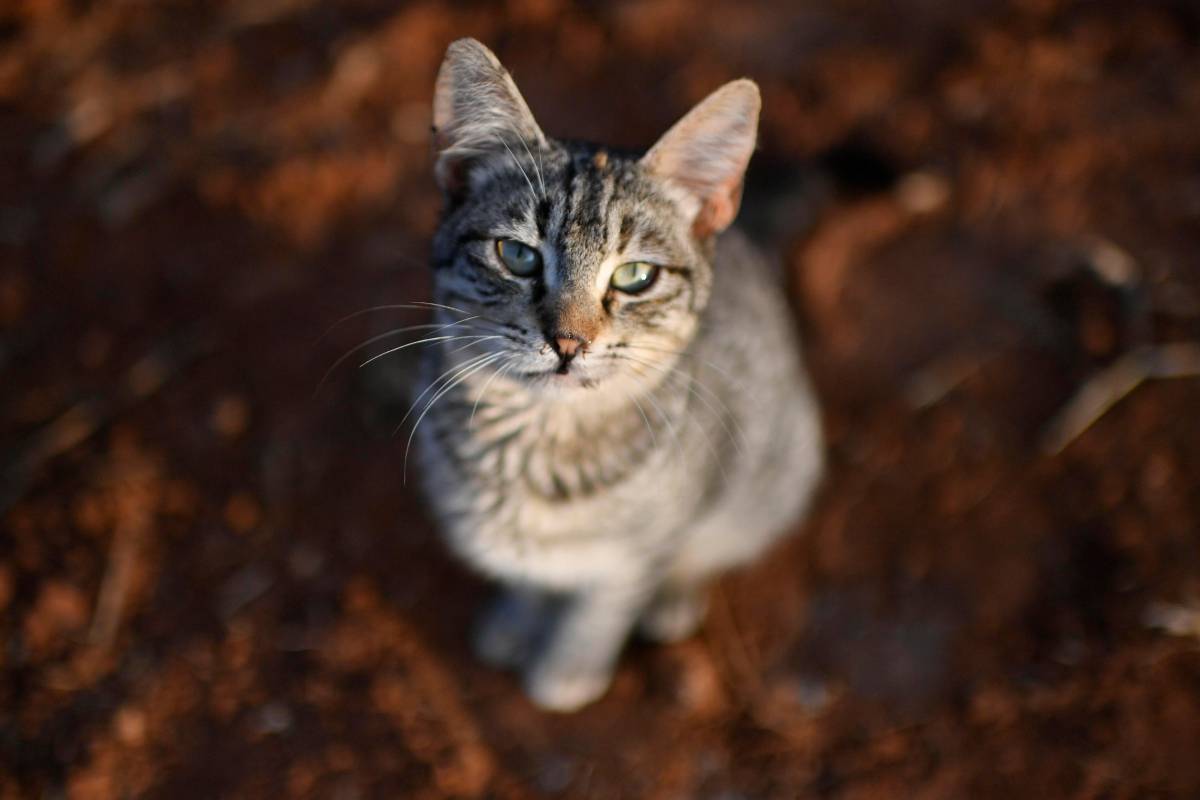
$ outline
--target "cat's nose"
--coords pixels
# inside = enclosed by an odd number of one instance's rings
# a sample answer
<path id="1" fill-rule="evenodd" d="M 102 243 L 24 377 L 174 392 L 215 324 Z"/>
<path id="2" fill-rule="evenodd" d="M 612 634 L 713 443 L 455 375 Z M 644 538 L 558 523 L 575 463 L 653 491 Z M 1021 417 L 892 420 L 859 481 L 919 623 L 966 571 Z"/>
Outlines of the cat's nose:
<path id="1" fill-rule="evenodd" d="M 553 337 L 553 345 L 556 352 L 564 361 L 570 361 L 578 352 L 586 347 L 586 341 L 578 337 L 569 335 L 558 334 Z"/>

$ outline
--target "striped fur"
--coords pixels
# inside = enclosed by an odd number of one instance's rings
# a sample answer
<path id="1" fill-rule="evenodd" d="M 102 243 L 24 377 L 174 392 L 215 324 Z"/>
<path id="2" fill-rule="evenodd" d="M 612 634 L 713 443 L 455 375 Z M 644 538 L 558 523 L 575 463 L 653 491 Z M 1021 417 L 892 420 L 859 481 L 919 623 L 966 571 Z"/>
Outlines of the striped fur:
<path id="1" fill-rule="evenodd" d="M 509 588 L 476 636 L 480 654 L 493 662 L 523 666 L 530 695 L 545 708 L 571 710 L 594 699 L 606 688 L 620 647 L 637 621 L 653 637 L 668 639 L 686 635 L 702 619 L 704 586 L 716 573 L 755 558 L 803 513 L 822 467 L 819 419 L 782 292 L 761 257 L 734 229 L 715 236 L 732 218 L 757 116 L 757 91 L 747 80 L 733 83 L 699 106 L 644 157 L 544 137 L 496 57 L 475 41 L 452 44 L 439 78 L 435 111 L 438 175 L 448 203 L 434 242 L 433 278 L 440 339 L 426 350 L 416 430 L 423 486 L 454 550 Z M 538 248 L 544 264 L 539 275 L 517 278 L 500 263 L 495 242 L 504 237 Z M 626 295 L 608 285 L 614 268 L 632 260 L 663 265 L 654 284 L 642 294 Z M 580 354 L 564 360 L 553 342 L 564 335 L 582 342 Z"/>

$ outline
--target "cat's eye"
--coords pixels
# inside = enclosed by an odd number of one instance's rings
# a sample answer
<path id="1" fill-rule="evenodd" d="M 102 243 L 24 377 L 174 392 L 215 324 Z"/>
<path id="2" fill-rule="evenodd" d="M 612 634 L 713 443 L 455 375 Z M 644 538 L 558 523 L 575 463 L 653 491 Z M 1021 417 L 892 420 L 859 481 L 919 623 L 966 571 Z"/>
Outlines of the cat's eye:
<path id="1" fill-rule="evenodd" d="M 635 261 L 620 265 L 614 272 L 611 279 L 611 287 L 626 293 L 637 293 L 645 290 L 654 282 L 658 275 L 659 269 L 658 265 L 643 261 Z"/>
<path id="2" fill-rule="evenodd" d="M 496 244 L 497 255 L 507 268 L 515 275 L 522 277 L 529 277 L 535 275 L 541 270 L 542 260 L 540 253 L 535 249 L 518 241 L 507 239 L 497 239 Z"/>

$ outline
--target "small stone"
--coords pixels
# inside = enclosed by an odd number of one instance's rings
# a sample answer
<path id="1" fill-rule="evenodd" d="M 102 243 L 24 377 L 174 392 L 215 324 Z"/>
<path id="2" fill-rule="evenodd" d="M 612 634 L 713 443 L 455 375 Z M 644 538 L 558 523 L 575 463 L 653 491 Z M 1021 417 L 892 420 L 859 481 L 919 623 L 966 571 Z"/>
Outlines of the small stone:
<path id="1" fill-rule="evenodd" d="M 260 709 L 257 716 L 256 729 L 263 734 L 277 734 L 285 732 L 292 727 L 294 717 L 289 707 L 281 702 L 270 702 Z"/>
<path id="2" fill-rule="evenodd" d="M 89 613 L 89 602 L 79 589 L 65 581 L 51 580 L 44 584 L 33 607 L 26 616 L 24 622 L 25 643 L 35 650 L 43 648 L 65 636 L 81 629 L 87 624 Z"/>
<path id="3" fill-rule="evenodd" d="M 1174 636 L 1188 637 L 1200 640 L 1200 604 L 1194 603 L 1186 605 L 1167 603 L 1153 603 L 1143 612 L 1143 621 L 1146 626 L 1157 629 Z"/>
<path id="4" fill-rule="evenodd" d="M 237 395 L 225 395 L 216 401 L 210 420 L 210 425 L 214 432 L 228 439 L 236 438 L 245 432 L 248 426 L 250 415 L 249 403 L 242 397 Z"/>
<path id="5" fill-rule="evenodd" d="M 1131 284 L 1137 279 L 1139 271 L 1137 264 L 1131 255 L 1110 241 L 1103 239 L 1097 239 L 1090 245 L 1089 260 L 1094 271 L 1104 280 L 1113 286 L 1125 286 Z"/>
<path id="6" fill-rule="evenodd" d="M 90 492 L 77 497 L 73 505 L 73 520 L 77 529 L 90 536 L 98 536 L 105 532 L 112 523 L 112 510 L 111 505 L 100 493 Z"/>
<path id="7" fill-rule="evenodd" d="M 946 180 L 942 177 L 931 172 L 917 171 L 904 176 L 899 182 L 896 188 L 896 199 L 905 210 L 915 214 L 929 214 L 944 207 L 951 193 Z"/>
<path id="8" fill-rule="evenodd" d="M 146 720 L 145 715 L 141 710 L 126 706 L 118 710 L 114 716 L 113 723 L 115 732 L 119 740 L 128 745 L 138 745 L 144 741 L 146 730 Z"/>
<path id="9" fill-rule="evenodd" d="M 575 772 L 573 762 L 569 759 L 561 757 L 550 757 L 544 761 L 537 773 L 536 782 L 539 788 L 544 792 L 550 794 L 558 794 L 564 792 L 570 785 Z"/>
<path id="10" fill-rule="evenodd" d="M 697 642 L 688 642 L 675 648 L 676 665 L 675 688 L 677 697 L 681 704 L 693 713 L 702 716 L 714 715 L 725 706 L 726 698 L 719 674 L 709 652 Z"/>
<path id="11" fill-rule="evenodd" d="M 320 571 L 324 564 L 324 554 L 314 546 L 305 542 L 300 542 L 290 550 L 288 557 L 288 567 L 293 576 L 300 579 L 308 579 L 313 577 Z"/>
<path id="12" fill-rule="evenodd" d="M 239 492 L 231 496 L 226 505 L 224 514 L 226 522 L 233 531 L 242 534 L 250 533 L 259 523 L 262 515 L 259 503 L 252 495 L 246 492 Z"/>
<path id="13" fill-rule="evenodd" d="M 786 727 L 793 727 L 807 720 L 812 720 L 827 710 L 835 698 L 834 693 L 826 681 L 814 675 L 789 671 L 776 676 L 769 681 L 762 698 L 763 710 L 767 717 Z"/>
<path id="14" fill-rule="evenodd" d="M 135 363 L 129 370 L 128 383 L 130 389 L 136 397 L 147 397 L 163 385 L 167 378 L 169 373 L 168 365 L 162 357 L 153 354 L 144 357 Z"/>

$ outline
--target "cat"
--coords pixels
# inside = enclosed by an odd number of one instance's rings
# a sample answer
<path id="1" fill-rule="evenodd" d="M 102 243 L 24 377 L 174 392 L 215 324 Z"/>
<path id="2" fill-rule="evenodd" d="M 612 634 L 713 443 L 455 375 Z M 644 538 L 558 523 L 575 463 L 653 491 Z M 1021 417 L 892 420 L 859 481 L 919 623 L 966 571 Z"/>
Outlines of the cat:
<path id="1" fill-rule="evenodd" d="M 445 202 L 432 250 L 434 330 L 423 356 L 415 435 L 422 488 L 452 550 L 504 588 L 474 633 L 475 650 L 489 664 L 523 668 L 526 692 L 539 707 L 564 712 L 581 708 L 606 692 L 622 646 L 635 628 L 654 641 L 674 641 L 692 634 L 705 616 L 707 586 L 718 573 L 757 557 L 805 513 L 824 466 L 819 415 L 779 276 L 732 224 L 739 207 L 743 176 L 755 144 L 761 97 L 748 79 L 729 82 L 693 108 L 642 156 L 546 137 L 507 71 L 483 44 L 466 38 L 450 44 L 437 77 L 433 107 L 434 173 Z"/>

